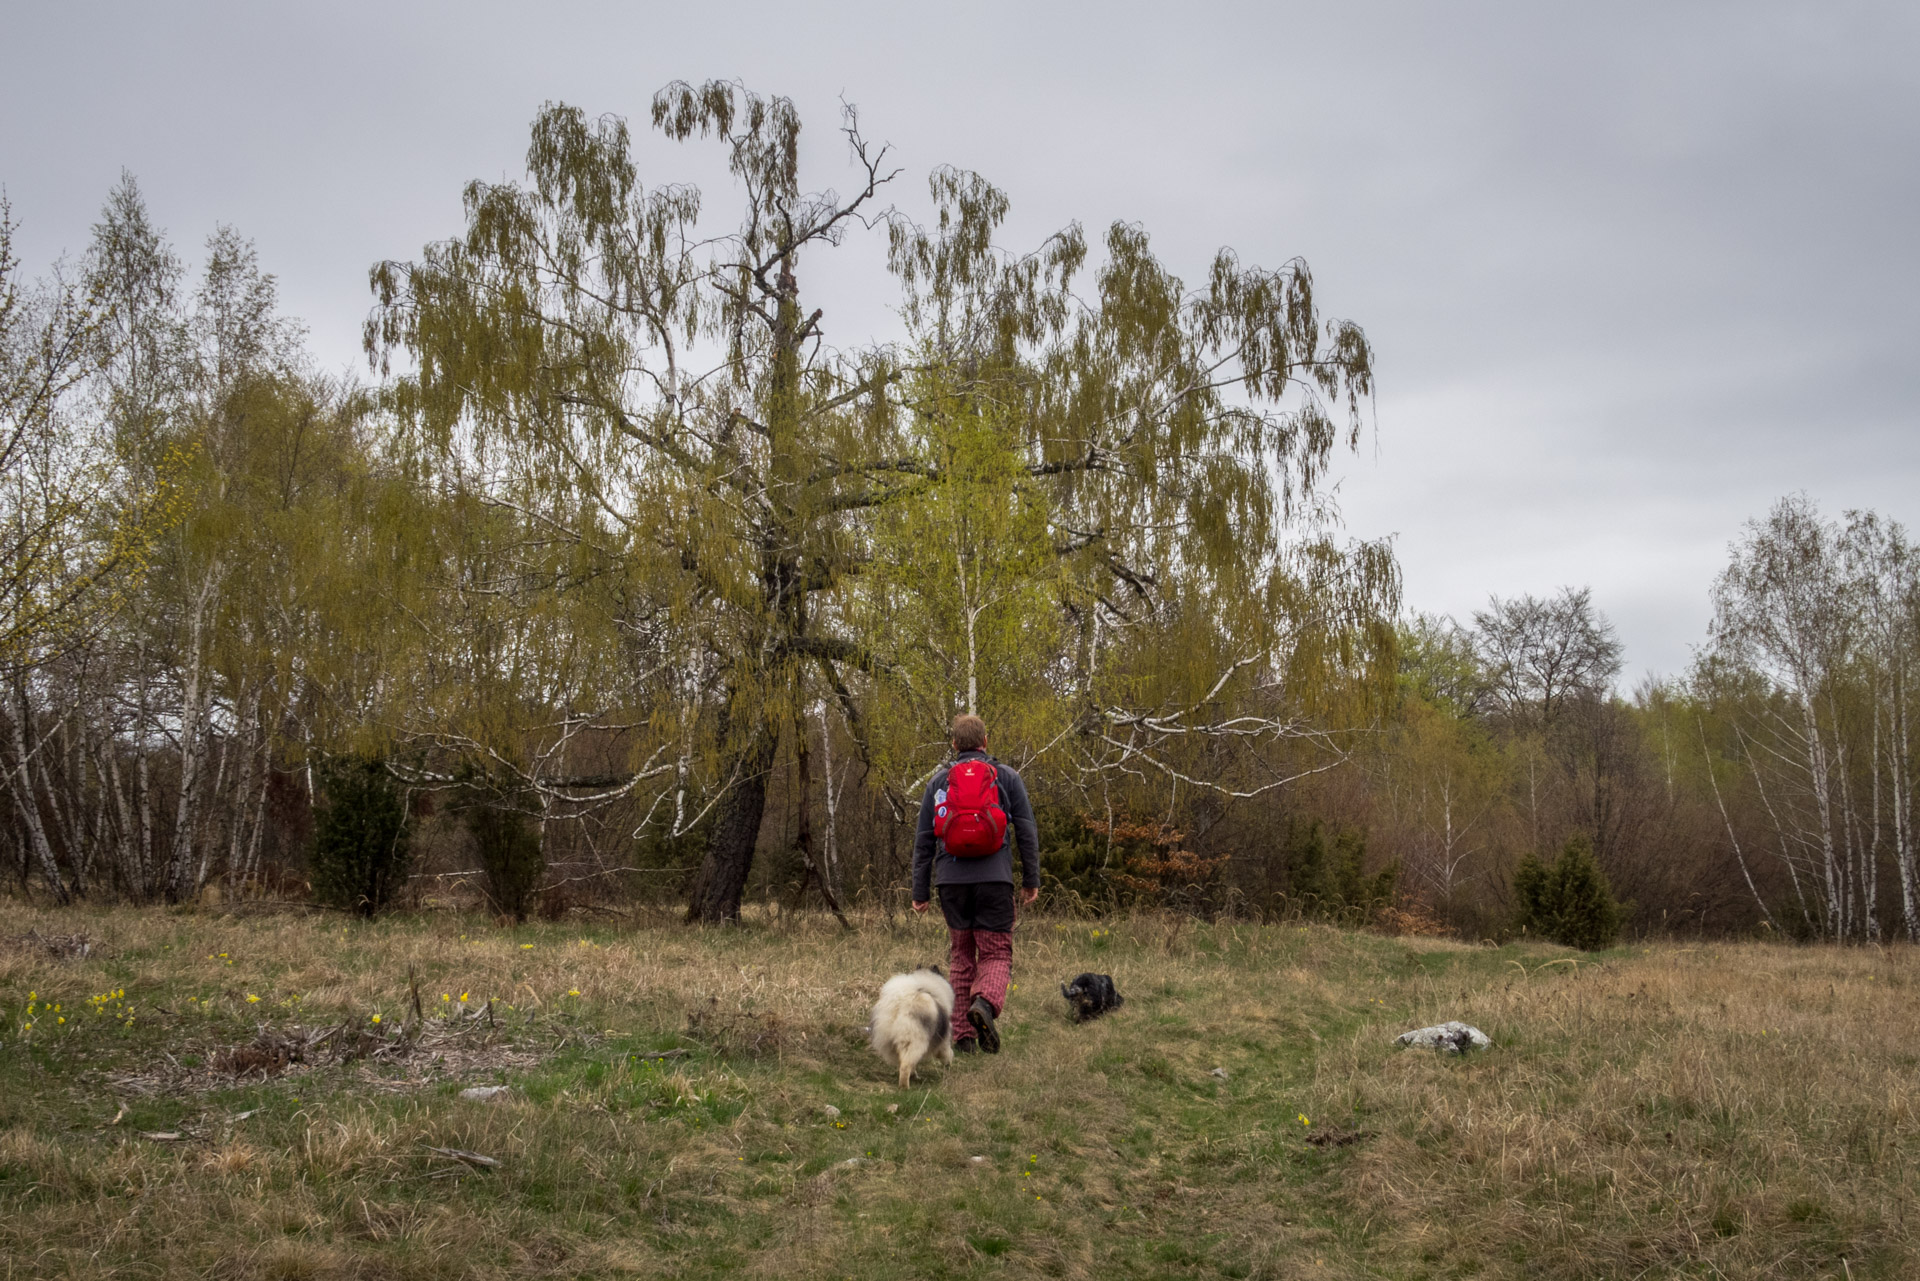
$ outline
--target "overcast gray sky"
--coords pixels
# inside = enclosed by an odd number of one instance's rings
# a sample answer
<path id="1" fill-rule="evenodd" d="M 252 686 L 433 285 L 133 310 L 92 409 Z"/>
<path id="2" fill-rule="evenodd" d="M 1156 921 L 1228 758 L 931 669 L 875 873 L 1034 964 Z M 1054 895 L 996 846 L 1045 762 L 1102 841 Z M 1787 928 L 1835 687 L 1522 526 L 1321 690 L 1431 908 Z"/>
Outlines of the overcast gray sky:
<path id="1" fill-rule="evenodd" d="M 898 203 L 923 209 L 925 170 L 941 162 L 979 170 L 1013 196 L 1008 244 L 1025 247 L 1068 220 L 1142 222 L 1163 258 L 1194 280 L 1221 244 L 1264 266 L 1305 256 L 1329 311 L 1362 322 L 1379 350 L 1377 430 L 1343 470 L 1341 500 L 1352 533 L 1395 536 L 1411 607 L 1467 616 L 1488 597 L 1588 583 L 1626 640 L 1632 675 L 1682 671 L 1708 620 L 1707 590 L 1741 524 L 1783 494 L 1804 489 L 1830 513 L 1869 506 L 1911 525 L 1920 520 L 1920 6 L 1909 4 L 1437 4 L 567 4 L 0 3 L 0 171 L 32 270 L 78 250 L 122 167 L 138 175 L 157 221 L 190 253 L 219 221 L 251 235 L 324 364 L 357 368 L 367 266 L 457 231 L 463 182 L 518 176 L 530 118 L 549 99 L 634 120 L 644 182 L 696 179 L 725 207 L 717 153 L 646 133 L 649 96 L 668 80 L 730 77 L 795 99 L 807 124 L 812 185 L 851 184 L 834 128 L 842 95 L 906 167 Z M 844 250 L 826 303 L 833 337 L 846 345 L 885 331 L 890 291 L 874 244 Z"/>

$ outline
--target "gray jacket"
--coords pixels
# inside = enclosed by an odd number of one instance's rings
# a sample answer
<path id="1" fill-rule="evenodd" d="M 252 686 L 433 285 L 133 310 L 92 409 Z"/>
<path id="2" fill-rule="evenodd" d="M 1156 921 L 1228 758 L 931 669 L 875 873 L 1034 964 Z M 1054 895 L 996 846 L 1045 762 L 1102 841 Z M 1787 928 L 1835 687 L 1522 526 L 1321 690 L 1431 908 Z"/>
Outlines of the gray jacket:
<path id="1" fill-rule="evenodd" d="M 1009 819 L 1007 839 L 1000 850 L 992 855 L 960 859 L 947 854 L 934 834 L 936 796 L 946 789 L 952 765 L 942 767 L 928 783 L 920 810 L 914 848 L 912 897 L 915 902 L 929 901 L 935 873 L 940 884 L 1014 883 L 1012 853 L 1017 842 L 1023 875 L 1020 883 L 1026 888 L 1039 888 L 1040 880 L 1037 828 L 1027 790 L 1017 771 L 981 751 L 960 752 L 954 763 L 970 759 L 986 759 L 996 767 L 1001 804 Z"/>

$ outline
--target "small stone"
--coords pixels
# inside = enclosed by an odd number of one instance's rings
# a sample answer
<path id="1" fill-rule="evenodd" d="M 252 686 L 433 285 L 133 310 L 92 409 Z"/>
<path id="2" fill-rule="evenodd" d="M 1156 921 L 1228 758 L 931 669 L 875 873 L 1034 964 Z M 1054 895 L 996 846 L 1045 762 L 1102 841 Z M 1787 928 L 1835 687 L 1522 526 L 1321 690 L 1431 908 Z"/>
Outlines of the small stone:
<path id="1" fill-rule="evenodd" d="M 986 1162 L 987 1158 L 982 1155 L 971 1156 L 970 1161 L 977 1164 Z"/>
<path id="2" fill-rule="evenodd" d="M 886 1111 L 889 1115 L 897 1114 L 899 1110 L 899 1103 L 888 1104 Z"/>
<path id="3" fill-rule="evenodd" d="M 1411 1048 L 1428 1048 L 1451 1054 L 1460 1054 L 1469 1050 L 1490 1048 L 1493 1043 L 1482 1031 L 1458 1021 L 1450 1021 L 1443 1024 L 1414 1030 L 1404 1033 L 1395 1039 L 1395 1044 Z"/>
<path id="4" fill-rule="evenodd" d="M 842 1111 L 832 1104 L 822 1105 L 822 1112 L 830 1119 L 839 1117 Z"/>
<path id="5" fill-rule="evenodd" d="M 1223 1081 L 1230 1080 L 1229 1074 L 1222 1068 L 1216 1067 L 1211 1071 L 1210 1075 Z"/>
<path id="6" fill-rule="evenodd" d="M 458 1097 L 464 1101 L 484 1102 L 491 1101 L 505 1097 L 511 1092 L 511 1087 L 503 1085 L 494 1085 L 469 1088 L 461 1091 Z"/>

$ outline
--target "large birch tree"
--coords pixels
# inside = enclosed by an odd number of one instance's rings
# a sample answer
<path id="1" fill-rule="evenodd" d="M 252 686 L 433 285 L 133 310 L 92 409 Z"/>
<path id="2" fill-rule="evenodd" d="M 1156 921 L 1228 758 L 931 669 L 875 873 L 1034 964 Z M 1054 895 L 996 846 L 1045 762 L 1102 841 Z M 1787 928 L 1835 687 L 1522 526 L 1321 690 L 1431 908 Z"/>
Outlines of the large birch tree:
<path id="1" fill-rule="evenodd" d="M 552 105 L 534 123 L 526 183 L 470 184 L 464 233 L 371 273 L 378 304 L 366 336 L 370 355 L 402 366 L 391 403 L 417 438 L 446 453 L 493 458 L 497 499 L 558 521 L 591 522 L 624 598 L 636 651 L 671 669 L 673 696 L 643 709 L 655 737 L 631 746 L 635 777 L 673 754 L 656 812 L 672 837 L 698 836 L 704 854 L 689 897 L 692 918 L 720 922 L 738 915 L 780 737 L 825 690 L 869 749 L 869 711 L 904 679 L 863 587 L 888 510 L 931 501 L 957 474 L 951 432 L 933 429 L 920 394 L 932 369 L 954 404 L 992 389 L 1011 466 L 970 454 L 968 484 L 994 473 L 1036 495 L 1053 557 L 1071 561 L 1075 586 L 1054 605 L 1084 635 L 1082 672 L 1139 643 L 1149 618 L 1189 628 L 1174 641 L 1212 665 L 1204 680 L 1126 682 L 1144 707 L 1083 681 L 1089 766 L 1176 769 L 1161 747 L 1210 734 L 1233 743 L 1291 731 L 1291 716 L 1213 716 L 1236 676 L 1271 689 L 1306 659 L 1351 659 L 1344 635 L 1392 594 L 1392 561 L 1379 546 L 1342 551 L 1323 536 L 1285 547 L 1299 520 L 1313 514 L 1333 449 L 1356 440 L 1373 357 L 1359 328 L 1322 319 L 1305 264 L 1253 269 L 1222 251 L 1196 290 L 1164 268 L 1137 227 L 1115 225 L 1085 298 L 1074 292 L 1090 253 L 1077 225 L 1023 255 L 994 244 L 1007 199 L 977 176 L 943 169 L 932 175 L 936 222 L 924 228 L 879 205 L 894 172 L 848 110 L 841 129 L 855 178 L 851 196 L 800 187 L 800 120 L 791 102 L 713 82 L 671 85 L 653 99 L 652 124 L 671 139 L 717 139 L 742 197 L 737 222 L 710 230 L 694 188 L 641 183 L 626 123 Z M 897 344 L 835 332 L 809 290 L 846 234 L 885 224 L 908 333 Z M 974 626 L 970 701 L 979 697 L 981 625 L 1023 594 L 973 575 L 940 587 L 957 618 Z M 966 523 L 946 519 L 942 558 L 981 571 Z"/>

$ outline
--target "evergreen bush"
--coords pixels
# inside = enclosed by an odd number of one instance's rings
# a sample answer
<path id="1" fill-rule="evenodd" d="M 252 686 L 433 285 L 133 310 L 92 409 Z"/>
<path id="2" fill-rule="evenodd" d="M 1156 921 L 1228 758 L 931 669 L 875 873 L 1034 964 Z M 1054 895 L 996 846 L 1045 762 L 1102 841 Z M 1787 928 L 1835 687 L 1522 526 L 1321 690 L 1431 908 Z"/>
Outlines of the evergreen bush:
<path id="1" fill-rule="evenodd" d="M 309 859 L 315 899 L 371 917 L 390 903 L 406 879 L 410 853 L 404 799 L 381 756 L 330 758 L 317 769 L 321 798 L 315 809 L 314 838 Z"/>
<path id="2" fill-rule="evenodd" d="M 1286 847 L 1287 894 L 1290 900 L 1307 915 L 1329 919 L 1365 922 L 1380 908 L 1393 903 L 1399 870 L 1397 862 L 1390 863 L 1370 877 L 1364 872 L 1367 837 L 1363 829 L 1348 829 L 1335 833 L 1329 841 L 1325 825 L 1316 818 L 1305 824 L 1290 823 Z"/>
<path id="3" fill-rule="evenodd" d="M 1513 883 L 1517 905 L 1517 926 L 1521 931 L 1584 950 L 1599 950 L 1612 944 L 1624 921 L 1626 909 L 1615 899 L 1585 834 L 1575 833 L 1550 865 L 1529 851 L 1514 872 Z"/>
<path id="4" fill-rule="evenodd" d="M 544 852 L 538 827 L 526 814 L 501 804 L 475 804 L 464 811 L 464 822 L 473 839 L 495 909 L 520 924 L 527 919 L 545 872 Z"/>

